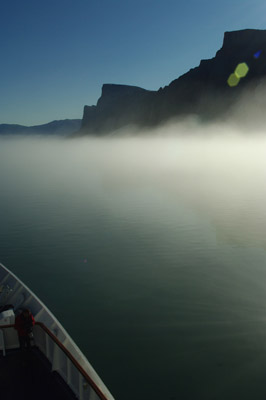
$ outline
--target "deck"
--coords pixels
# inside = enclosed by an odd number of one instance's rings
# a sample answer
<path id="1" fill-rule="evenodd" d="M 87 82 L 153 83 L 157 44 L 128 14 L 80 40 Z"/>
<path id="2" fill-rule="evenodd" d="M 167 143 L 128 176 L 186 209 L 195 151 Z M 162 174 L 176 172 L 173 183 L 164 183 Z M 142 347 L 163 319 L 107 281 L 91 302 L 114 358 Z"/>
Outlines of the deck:
<path id="1" fill-rule="evenodd" d="M 48 361 L 36 347 L 33 347 L 29 350 L 22 350 L 18 349 L 14 350 L 7 350 L 5 358 L 0 350 L 0 388 L 1 398 L 13 400 L 19 399 L 20 400 L 25 399 L 29 400 L 34 399 L 42 400 L 43 399 L 72 400 L 77 398 L 59 374 L 55 372 L 51 372 L 51 365 Z"/>
<path id="2" fill-rule="evenodd" d="M 114 400 L 114 398 L 76 344 L 53 314 L 29 288 L 15 275 L 8 269 L 0 263 L 0 304 L 3 308 L 0 314 L 0 398 L 9 400 L 22 399 L 55 399 L 104 400 Z M 24 307 L 30 310 L 36 322 L 33 328 L 34 347 L 28 351 L 20 352 L 19 345 L 17 332 L 14 328 L 15 316 L 19 314 Z M 2 354 L 2 348 L 6 353 L 6 358 Z"/>

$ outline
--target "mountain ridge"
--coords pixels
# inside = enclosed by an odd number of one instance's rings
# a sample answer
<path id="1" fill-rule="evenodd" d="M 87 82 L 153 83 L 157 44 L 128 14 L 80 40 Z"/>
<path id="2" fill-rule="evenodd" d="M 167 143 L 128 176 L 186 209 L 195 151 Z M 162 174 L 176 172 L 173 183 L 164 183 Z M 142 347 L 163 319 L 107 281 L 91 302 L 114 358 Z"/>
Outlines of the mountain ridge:
<path id="1" fill-rule="evenodd" d="M 80 135 L 103 135 L 118 131 L 123 127 L 132 126 L 139 128 L 150 128 L 155 127 L 172 119 L 183 118 L 190 116 L 195 116 L 202 121 L 211 121 L 227 117 L 238 100 L 247 88 L 255 88 L 265 80 L 266 76 L 266 30 L 247 29 L 237 31 L 225 32 L 222 46 L 211 59 L 201 60 L 199 65 L 174 80 L 167 86 L 156 91 L 151 91 L 133 86 L 113 84 L 104 84 L 102 88 L 102 94 L 95 106 L 84 106 Z M 228 85 L 228 78 L 236 69 L 237 65 L 245 63 L 249 69 L 247 75 L 239 80 L 238 84 L 234 87 Z"/>
<path id="2" fill-rule="evenodd" d="M 0 124 L 0 135 L 8 135 L 12 134 L 23 135 L 29 135 L 39 134 L 54 135 L 67 136 L 73 134 L 79 130 L 81 125 L 81 119 L 66 119 L 62 120 L 56 120 L 49 122 L 45 124 L 30 126 L 26 126 L 18 124 Z"/>

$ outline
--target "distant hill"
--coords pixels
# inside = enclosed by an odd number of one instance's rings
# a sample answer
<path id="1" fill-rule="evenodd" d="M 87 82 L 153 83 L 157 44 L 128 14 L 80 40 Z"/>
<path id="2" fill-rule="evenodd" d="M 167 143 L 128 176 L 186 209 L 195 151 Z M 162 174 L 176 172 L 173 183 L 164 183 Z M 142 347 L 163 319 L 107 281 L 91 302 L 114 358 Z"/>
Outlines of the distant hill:
<path id="1" fill-rule="evenodd" d="M 96 106 L 85 106 L 81 128 L 79 134 L 84 135 L 90 134 L 97 135 L 104 135 L 127 126 L 146 127 L 153 127 L 174 118 L 184 118 L 191 115 L 195 116 L 201 121 L 210 121 L 226 119 L 241 97 L 250 90 L 248 99 L 250 106 L 254 108 L 254 100 L 264 115 L 266 105 L 262 97 L 256 96 L 257 88 L 261 87 L 266 77 L 266 30 L 248 29 L 244 30 L 225 33 L 222 47 L 212 59 L 201 61 L 199 66 L 192 69 L 172 82 L 167 86 L 156 91 L 149 91 L 138 87 L 112 84 L 103 84 L 102 93 Z"/>
<path id="2" fill-rule="evenodd" d="M 71 135 L 79 130 L 81 126 L 81 119 L 76 119 L 72 120 L 70 119 L 61 120 L 53 121 L 49 123 L 41 125 L 31 126 L 30 127 L 21 125 L 9 124 L 0 124 L 0 135 L 10 135 L 14 134 L 21 135 L 25 134 L 28 135 L 34 135 L 38 134 L 47 135 L 54 135 L 67 136 Z"/>

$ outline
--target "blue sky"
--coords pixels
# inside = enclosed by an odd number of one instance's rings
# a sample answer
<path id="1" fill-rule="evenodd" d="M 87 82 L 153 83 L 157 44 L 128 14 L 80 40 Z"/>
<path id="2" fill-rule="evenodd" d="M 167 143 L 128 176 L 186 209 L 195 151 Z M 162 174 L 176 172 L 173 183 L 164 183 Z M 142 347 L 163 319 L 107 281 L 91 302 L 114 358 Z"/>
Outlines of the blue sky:
<path id="1" fill-rule="evenodd" d="M 116 83 L 140 86 L 147 89 L 156 90 L 166 85 L 191 68 L 197 66 L 201 59 L 212 58 L 222 45 L 223 33 L 227 31 L 249 28 L 266 29 L 266 1 L 236 0 L 213 1 L 209 0 L 47 0 L 7 0 L 0 3 L 1 78 L 0 83 L 0 123 L 15 123 L 27 125 L 42 124 L 56 119 L 81 118 L 84 104 L 90 105 L 95 104 L 100 96 L 102 83 Z"/>

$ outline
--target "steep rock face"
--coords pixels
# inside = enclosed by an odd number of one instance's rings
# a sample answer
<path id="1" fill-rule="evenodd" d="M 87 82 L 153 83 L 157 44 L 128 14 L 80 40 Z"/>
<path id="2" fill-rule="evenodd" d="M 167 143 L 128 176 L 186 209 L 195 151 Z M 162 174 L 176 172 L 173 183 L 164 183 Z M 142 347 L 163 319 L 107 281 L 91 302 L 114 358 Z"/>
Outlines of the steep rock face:
<path id="1" fill-rule="evenodd" d="M 174 81 L 167 87 L 163 91 L 162 100 L 157 111 L 161 119 L 169 118 L 176 115 L 196 114 L 204 119 L 209 119 L 216 118 L 223 115 L 235 102 L 245 88 L 250 87 L 253 82 L 254 86 L 266 77 L 266 31 L 250 30 L 242 30 L 244 31 L 226 32 L 225 34 L 222 48 L 217 52 L 215 57 L 209 60 L 202 60 L 199 66 L 191 70 Z M 242 79 L 236 87 L 231 87 L 226 83 L 230 75 L 240 63 L 246 63 L 249 68 L 247 75 Z"/>
<path id="2" fill-rule="evenodd" d="M 253 88 L 263 82 L 266 76 L 266 30 L 258 30 L 248 29 L 225 33 L 222 47 L 212 59 L 201 61 L 199 66 L 192 69 L 172 82 L 164 88 L 157 91 L 149 91 L 135 87 L 120 85 L 103 85 L 102 94 L 96 106 L 85 106 L 82 124 L 82 133 L 104 134 L 128 125 L 135 125 L 141 127 L 157 125 L 172 118 L 196 115 L 203 120 L 210 120 L 224 117 L 247 87 Z M 247 75 L 241 79 L 237 86 L 231 87 L 227 84 L 227 80 L 239 63 L 247 63 L 249 70 Z"/>
<path id="3" fill-rule="evenodd" d="M 150 91 L 137 87 L 124 85 L 104 84 L 102 88 L 102 94 L 96 105 L 98 106 L 85 106 L 81 129 L 87 132 L 104 134 L 118 129 L 126 125 L 144 125 L 150 108 L 150 103 L 152 100 L 152 95 L 157 92 Z"/>

